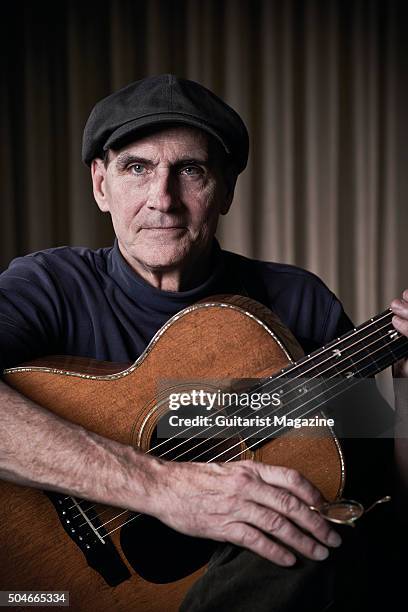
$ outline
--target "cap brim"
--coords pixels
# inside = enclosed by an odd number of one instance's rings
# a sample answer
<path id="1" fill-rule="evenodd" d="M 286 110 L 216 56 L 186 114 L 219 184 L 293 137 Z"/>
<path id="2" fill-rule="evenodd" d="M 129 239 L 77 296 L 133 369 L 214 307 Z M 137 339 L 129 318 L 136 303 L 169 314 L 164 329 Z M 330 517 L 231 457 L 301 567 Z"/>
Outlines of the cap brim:
<path id="1" fill-rule="evenodd" d="M 128 122 L 122 125 L 113 132 L 108 139 L 103 147 L 104 151 L 110 148 L 114 149 L 119 148 L 126 143 L 130 141 L 132 136 L 144 128 L 151 127 L 158 125 L 163 125 L 178 124 L 191 126 L 200 129 L 213 136 L 223 147 L 228 154 L 230 154 L 228 147 L 218 133 L 209 126 L 195 117 L 189 115 L 174 113 L 164 113 L 148 115 Z"/>

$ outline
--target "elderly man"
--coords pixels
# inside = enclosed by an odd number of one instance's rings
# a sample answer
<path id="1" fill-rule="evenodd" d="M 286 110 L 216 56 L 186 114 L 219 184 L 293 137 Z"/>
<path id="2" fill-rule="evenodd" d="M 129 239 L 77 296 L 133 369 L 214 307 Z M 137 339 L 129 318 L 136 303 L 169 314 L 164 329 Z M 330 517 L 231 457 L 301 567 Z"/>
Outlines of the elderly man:
<path id="1" fill-rule="evenodd" d="M 175 313 L 206 296 L 225 292 L 247 295 L 274 310 L 308 352 L 349 330 L 351 324 L 337 299 L 315 276 L 291 266 L 253 261 L 221 250 L 214 238 L 219 215 L 226 215 L 232 202 L 237 175 L 245 168 L 248 154 L 248 134 L 240 117 L 215 95 L 196 83 L 167 75 L 137 81 L 96 104 L 84 131 L 83 159 L 91 168 L 94 196 L 101 211 L 110 213 L 116 236 L 115 247 L 96 250 L 63 247 L 37 253 L 15 260 L 0 278 L 0 317 L 1 367 L 9 367 L 40 355 L 62 353 L 115 361 L 135 361 L 161 326 Z M 333 601 L 333 556 L 343 549 L 338 531 L 309 507 L 322 504 L 321 493 L 295 470 L 249 462 L 221 464 L 171 463 L 143 454 L 138 450 L 104 438 L 61 419 L 1 383 L 1 422 L 0 477 L 19 484 L 62 492 L 152 515 L 180 532 L 221 542 L 205 576 L 195 586 L 181 607 L 185 610 L 323 610 Z M 408 336 L 408 304 L 405 298 L 394 301 L 396 329 Z"/>

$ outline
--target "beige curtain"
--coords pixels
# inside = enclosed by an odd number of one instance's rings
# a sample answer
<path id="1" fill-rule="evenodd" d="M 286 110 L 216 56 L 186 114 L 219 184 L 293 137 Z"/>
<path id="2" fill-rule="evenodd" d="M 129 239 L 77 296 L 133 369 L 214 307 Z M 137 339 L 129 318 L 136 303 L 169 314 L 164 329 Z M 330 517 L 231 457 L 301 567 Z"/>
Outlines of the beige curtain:
<path id="1" fill-rule="evenodd" d="M 87 0 L 80 2 L 26 2 L 7 9 L 3 18 L 1 89 L 1 255 L 3 268 L 14 255 L 62 244 L 101 246 L 113 241 L 109 221 L 94 206 L 88 172 L 79 160 L 83 125 L 95 101 L 132 80 L 167 71 L 197 80 L 215 91 L 241 113 L 251 132 L 251 155 L 248 169 L 239 180 L 234 207 L 220 225 L 219 236 L 224 247 L 250 256 L 292 263 L 313 270 L 338 294 L 356 323 L 385 307 L 408 284 L 406 235 L 408 216 L 408 157 L 406 144 L 408 109 L 406 18 L 404 1 L 270 0 Z"/>

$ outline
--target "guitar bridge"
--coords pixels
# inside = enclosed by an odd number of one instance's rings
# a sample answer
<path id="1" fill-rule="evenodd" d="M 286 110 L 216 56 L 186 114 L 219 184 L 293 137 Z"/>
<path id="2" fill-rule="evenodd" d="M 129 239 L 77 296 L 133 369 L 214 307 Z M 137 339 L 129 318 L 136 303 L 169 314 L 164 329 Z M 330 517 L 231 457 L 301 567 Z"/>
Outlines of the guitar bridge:
<path id="1" fill-rule="evenodd" d="M 84 555 L 89 566 L 100 574 L 109 586 L 114 587 L 118 585 L 131 577 L 129 570 L 123 561 L 95 512 L 82 509 L 79 501 L 73 497 L 44 490 L 45 495 L 49 498 L 57 513 L 64 530 L 80 549 Z"/>

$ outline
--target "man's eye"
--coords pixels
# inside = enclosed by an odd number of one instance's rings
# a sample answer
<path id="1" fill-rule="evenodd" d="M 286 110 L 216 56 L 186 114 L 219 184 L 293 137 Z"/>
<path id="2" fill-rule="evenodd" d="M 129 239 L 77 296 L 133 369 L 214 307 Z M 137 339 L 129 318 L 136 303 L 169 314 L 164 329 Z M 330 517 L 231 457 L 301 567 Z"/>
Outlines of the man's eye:
<path id="1" fill-rule="evenodd" d="M 141 164 L 132 164 L 129 168 L 132 174 L 138 175 L 143 174 L 144 170 L 145 172 L 145 167 Z"/>
<path id="2" fill-rule="evenodd" d="M 187 166 L 180 171 L 188 176 L 195 176 L 201 174 L 201 169 L 195 166 Z"/>

